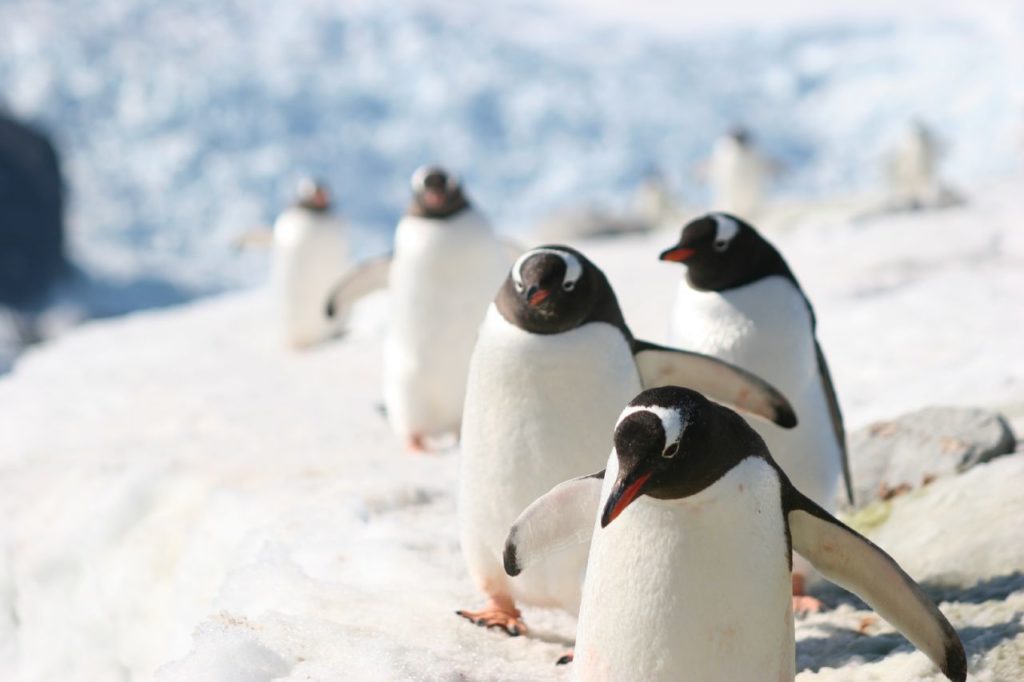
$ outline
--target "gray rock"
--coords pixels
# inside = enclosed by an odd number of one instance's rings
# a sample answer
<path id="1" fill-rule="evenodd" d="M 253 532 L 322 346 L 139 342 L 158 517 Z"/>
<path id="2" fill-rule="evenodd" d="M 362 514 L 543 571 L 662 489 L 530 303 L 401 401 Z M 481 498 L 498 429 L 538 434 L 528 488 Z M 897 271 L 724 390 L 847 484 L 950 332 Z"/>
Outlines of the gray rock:
<path id="1" fill-rule="evenodd" d="M 1016 439 L 1003 415 L 985 409 L 957 407 L 929 407 L 891 420 L 874 423 L 849 435 L 850 464 L 857 509 L 872 502 L 914 489 L 937 478 L 961 472 L 1015 450 Z"/>

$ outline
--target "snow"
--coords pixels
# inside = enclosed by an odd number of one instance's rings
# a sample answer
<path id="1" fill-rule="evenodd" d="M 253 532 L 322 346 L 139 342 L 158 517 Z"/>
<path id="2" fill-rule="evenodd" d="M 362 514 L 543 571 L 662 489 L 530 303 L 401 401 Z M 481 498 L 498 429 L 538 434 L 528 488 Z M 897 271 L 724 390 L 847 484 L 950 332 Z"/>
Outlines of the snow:
<path id="1" fill-rule="evenodd" d="M 552 664 L 571 643 L 573 621 L 563 613 L 526 609 L 532 636 L 515 638 L 476 628 L 452 612 L 480 604 L 459 554 L 455 509 L 458 451 L 420 457 L 404 454 L 380 415 L 380 317 L 386 298 L 368 301 L 353 335 L 298 355 L 280 345 L 269 293 L 259 288 L 170 309 L 91 323 L 27 353 L 0 383 L 0 636 L 0 679 L 30 682 L 73 679 L 189 681 L 202 680 L 564 680 L 570 671 Z M 1018 409 L 1024 404 L 1024 327 L 1024 278 L 1019 177 L 1012 182 L 971 189 L 972 204 L 942 212 L 898 215 L 859 222 L 805 220 L 807 224 L 773 235 L 811 297 L 848 421 L 853 426 L 929 404 L 949 402 Z M 1024 594 L 1019 553 L 1008 546 L 975 565 L 968 559 L 996 543 L 1011 546 L 1020 512 L 1019 454 L 933 486 L 934 500 L 898 499 L 876 539 L 924 577 L 940 579 L 943 607 L 964 635 L 976 680 L 1013 680 L 1022 674 Z M 868 611 L 839 591 L 822 593 L 836 609 L 799 621 L 797 654 L 802 680 L 940 679 L 925 658 L 878 620 L 856 633 Z M 681 268 L 654 260 L 676 233 L 581 242 L 580 247 L 607 271 L 636 334 L 661 341 Z M 934 541 L 942 514 L 960 514 L 950 526 L 961 542 Z M 986 498 L 971 506 L 963 501 L 983 489 Z"/>

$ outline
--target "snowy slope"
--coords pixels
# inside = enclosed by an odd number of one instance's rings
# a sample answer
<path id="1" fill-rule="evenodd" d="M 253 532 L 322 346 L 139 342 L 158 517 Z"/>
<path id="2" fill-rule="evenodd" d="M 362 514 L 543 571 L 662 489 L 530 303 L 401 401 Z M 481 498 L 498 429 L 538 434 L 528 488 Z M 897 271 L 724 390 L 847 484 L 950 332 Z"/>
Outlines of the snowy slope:
<path id="1" fill-rule="evenodd" d="M 379 414 L 379 300 L 371 303 L 358 334 L 304 354 L 289 354 L 279 341 L 264 292 L 258 291 L 118 320 L 92 323 L 26 355 L 0 389 L 0 679 L 27 682 L 151 680 L 168 682 L 290 680 L 561 680 L 569 673 L 552 665 L 573 637 L 570 618 L 537 610 L 526 611 L 533 636 L 513 639 L 471 626 L 451 611 L 479 604 L 458 552 L 454 493 L 458 453 L 419 458 L 402 453 Z M 1023 210 L 1015 184 L 975 190 L 976 205 L 937 214 L 904 215 L 860 224 L 824 224 L 775 237 L 816 306 L 822 338 L 850 425 L 931 404 L 953 402 L 1009 408 L 1024 417 L 1024 267 Z M 1019 487 L 1004 484 L 1020 471 L 1020 456 L 973 474 L 968 487 L 952 482 L 936 488 L 940 497 L 893 514 L 907 530 L 882 534 L 879 542 L 932 576 L 953 562 L 960 575 L 973 567 L 955 548 L 984 546 L 979 538 L 1011 536 L 1024 512 Z M 876 621 L 859 635 L 864 610 L 829 591 L 836 609 L 798 623 L 798 662 L 806 680 L 938 680 L 926 659 Z M 1006 565 L 995 580 L 937 591 L 967 644 L 976 681 L 1020 679 L 1024 649 L 1024 565 Z M 637 335 L 660 339 L 680 268 L 653 260 L 675 234 L 581 244 L 607 272 Z M 963 544 L 937 540 L 943 513 L 955 514 L 958 533 L 975 536 Z M 1013 499 L 989 499 L 999 491 L 1012 491 Z M 986 562 L 984 579 L 1000 572 Z"/>
<path id="2" fill-rule="evenodd" d="M 0 104 L 53 130 L 67 153 L 74 250 L 90 266 L 168 278 L 189 289 L 214 290 L 261 279 L 263 259 L 236 255 L 229 246 L 241 230 L 269 221 L 286 200 L 299 173 L 314 172 L 327 178 L 359 232 L 357 247 L 366 253 L 382 248 L 406 199 L 407 175 L 422 162 L 440 159 L 466 174 L 472 193 L 500 225 L 513 232 L 559 207 L 593 201 L 620 208 L 645 170 L 661 166 L 675 190 L 697 198 L 691 170 L 716 135 L 737 120 L 750 123 L 789 171 L 782 188 L 791 192 L 847 193 L 877 183 L 879 156 L 911 115 L 925 116 L 950 143 L 949 168 L 955 179 L 987 177 L 1020 162 L 1024 12 L 1015 2 L 931 3 L 862 10 L 842 12 L 842 3 L 823 3 L 801 24 L 797 6 L 731 1 L 695 14 L 650 2 L 616 8 L 566 0 L 558 6 L 520 0 L 484 4 L 420 0 L 386 3 L 311 0 L 254 4 L 220 0 L 182 2 L 7 0 L 0 7 Z"/>

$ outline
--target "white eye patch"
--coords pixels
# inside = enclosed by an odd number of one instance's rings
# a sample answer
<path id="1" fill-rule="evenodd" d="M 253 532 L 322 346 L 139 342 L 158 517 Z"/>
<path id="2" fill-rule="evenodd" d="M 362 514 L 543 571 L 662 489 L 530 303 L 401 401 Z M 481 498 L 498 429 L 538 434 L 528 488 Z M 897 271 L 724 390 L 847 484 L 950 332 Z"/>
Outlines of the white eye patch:
<path id="1" fill-rule="evenodd" d="M 573 289 L 583 273 L 583 266 L 579 259 L 571 253 L 559 249 L 545 248 L 540 248 L 526 252 L 519 257 L 513 266 L 511 273 L 513 281 L 517 289 L 521 290 L 523 286 L 521 270 L 524 264 L 535 255 L 548 254 L 555 255 L 561 258 L 565 264 L 565 272 L 562 285 L 567 291 Z"/>
<path id="2" fill-rule="evenodd" d="M 430 173 L 440 170 L 439 168 L 427 165 L 418 168 L 414 173 L 411 180 L 411 190 L 415 193 L 423 189 L 426 179 Z M 450 192 L 458 188 L 460 184 L 458 177 L 451 173 L 446 172 L 446 189 Z"/>
<path id="3" fill-rule="evenodd" d="M 616 429 L 627 417 L 638 412 L 650 412 L 659 418 L 665 434 L 665 450 L 661 456 L 668 458 L 674 457 L 677 452 L 677 445 L 688 424 L 687 418 L 676 409 L 657 406 L 634 406 L 627 408 L 622 412 L 616 425 Z"/>
<path id="4" fill-rule="evenodd" d="M 716 231 L 714 245 L 715 249 L 721 251 L 726 249 L 731 241 L 739 233 L 739 226 L 737 222 L 731 218 L 722 214 L 716 213 L 711 215 L 716 224 Z"/>

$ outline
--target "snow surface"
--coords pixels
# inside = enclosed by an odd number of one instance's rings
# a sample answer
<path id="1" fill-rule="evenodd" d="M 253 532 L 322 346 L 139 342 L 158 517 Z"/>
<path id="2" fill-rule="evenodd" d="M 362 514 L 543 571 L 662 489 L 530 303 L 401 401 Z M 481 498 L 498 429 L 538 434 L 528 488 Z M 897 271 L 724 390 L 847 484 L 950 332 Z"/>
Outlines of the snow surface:
<path id="1" fill-rule="evenodd" d="M 0 679 L 23 682 L 158 680 L 165 682 L 240 680 L 565 680 L 569 672 L 552 664 L 572 641 L 572 620 L 558 613 L 527 609 L 530 637 L 509 638 L 459 620 L 453 610 L 480 605 L 459 554 L 455 512 L 457 452 L 418 457 L 404 454 L 379 414 L 381 296 L 368 302 L 352 336 L 299 355 L 280 346 L 267 291 L 259 290 L 85 326 L 26 354 L 0 387 Z M 821 336 L 850 425 L 936 403 L 977 404 L 1024 412 L 1024 235 L 1018 177 L 1012 184 L 972 189 L 972 205 L 937 213 L 906 214 L 864 222 L 824 222 L 774 235 L 817 308 Z M 890 519 L 874 536 L 923 577 L 939 580 L 937 595 L 967 643 L 974 680 L 1009 681 L 1024 676 L 1024 566 L 1016 542 L 1024 513 L 1019 484 L 1022 454 L 927 488 L 937 498 L 895 500 Z M 902 639 L 841 592 L 824 590 L 825 601 L 839 607 L 798 622 L 800 680 L 941 680 L 927 660 Z M 654 261 L 675 233 L 580 243 L 609 276 L 636 334 L 663 340 L 680 267 Z M 970 537 L 945 543 L 943 514 L 957 515 L 951 531 Z M 971 561 L 994 544 L 1006 545 L 981 561 Z"/>

